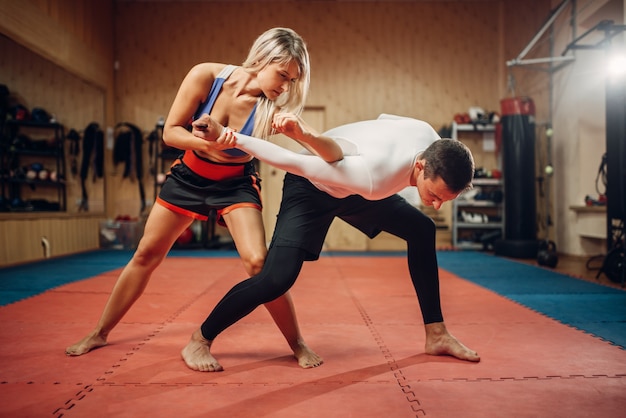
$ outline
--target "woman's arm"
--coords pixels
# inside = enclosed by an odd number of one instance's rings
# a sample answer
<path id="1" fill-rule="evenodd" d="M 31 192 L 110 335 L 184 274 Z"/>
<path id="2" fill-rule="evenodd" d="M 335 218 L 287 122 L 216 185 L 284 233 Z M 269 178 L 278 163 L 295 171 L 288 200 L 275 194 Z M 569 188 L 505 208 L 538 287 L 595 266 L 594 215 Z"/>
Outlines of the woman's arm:
<path id="1" fill-rule="evenodd" d="M 293 114 L 287 113 L 274 115 L 272 126 L 276 131 L 285 135 L 295 140 L 299 143 L 311 153 L 318 156 L 327 162 L 335 162 L 341 160 L 345 154 L 336 141 L 331 138 L 321 135 L 313 129 L 301 118 Z"/>
<path id="2" fill-rule="evenodd" d="M 204 151 L 210 148 L 207 143 L 193 135 L 188 131 L 187 127 L 195 112 L 199 105 L 205 100 L 212 83 L 220 69 L 218 64 L 208 63 L 202 63 L 194 66 L 188 73 L 182 81 L 176 96 L 173 102 L 164 125 L 163 138 L 164 142 L 169 146 L 184 150 L 191 149 L 199 151 Z"/>
<path id="3" fill-rule="evenodd" d="M 351 192 L 348 194 L 358 194 L 367 198 L 372 193 L 372 183 L 370 173 L 360 155 L 348 155 L 340 160 L 333 162 L 326 162 L 316 155 L 297 153 L 267 141 L 234 132 L 231 136 L 236 138 L 235 147 L 240 149 L 266 163 L 290 173 L 304 177 L 315 183 L 338 188 Z M 354 145 L 346 142 L 349 147 Z"/>
<path id="4" fill-rule="evenodd" d="M 329 146 L 330 154 L 334 155 L 339 150 L 343 156 L 345 150 L 346 157 L 334 162 L 327 162 L 316 155 L 298 153 L 264 140 L 237 133 L 223 127 L 207 115 L 203 115 L 193 123 L 193 134 L 205 140 L 219 148 L 229 148 L 236 147 L 264 162 L 283 170 L 309 179 L 314 182 L 351 191 L 351 193 L 369 196 L 372 190 L 372 184 L 369 172 L 361 157 L 355 154 L 355 145 L 347 141 L 336 142 L 331 138 L 325 137 L 319 142 L 327 146 L 330 140 L 334 145 Z"/>

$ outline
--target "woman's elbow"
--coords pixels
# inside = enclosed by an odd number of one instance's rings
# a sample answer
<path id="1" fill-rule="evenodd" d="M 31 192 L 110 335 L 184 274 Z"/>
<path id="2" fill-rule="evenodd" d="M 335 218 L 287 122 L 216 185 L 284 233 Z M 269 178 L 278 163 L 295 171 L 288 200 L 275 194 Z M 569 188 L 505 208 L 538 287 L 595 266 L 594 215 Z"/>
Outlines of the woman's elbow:
<path id="1" fill-rule="evenodd" d="M 162 133 L 162 141 L 163 141 L 165 145 L 171 146 L 170 142 L 170 133 L 168 129 L 164 129 Z"/>
<path id="2" fill-rule="evenodd" d="M 176 131 L 176 127 L 172 127 L 168 128 L 167 126 L 163 129 L 162 136 L 162 140 L 164 144 L 170 147 L 176 147 L 176 136 L 177 138 Z"/>

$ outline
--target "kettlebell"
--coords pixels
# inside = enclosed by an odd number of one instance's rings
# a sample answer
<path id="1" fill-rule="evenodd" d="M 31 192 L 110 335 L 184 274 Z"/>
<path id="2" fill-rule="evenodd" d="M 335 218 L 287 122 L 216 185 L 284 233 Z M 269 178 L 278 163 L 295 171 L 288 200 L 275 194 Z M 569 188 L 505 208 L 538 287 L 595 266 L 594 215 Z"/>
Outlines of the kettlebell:
<path id="1" fill-rule="evenodd" d="M 537 256 L 537 261 L 539 265 L 546 266 L 552 268 L 556 267 L 558 261 L 558 257 L 556 249 L 556 245 L 553 241 L 549 240 L 545 240 L 540 243 Z"/>

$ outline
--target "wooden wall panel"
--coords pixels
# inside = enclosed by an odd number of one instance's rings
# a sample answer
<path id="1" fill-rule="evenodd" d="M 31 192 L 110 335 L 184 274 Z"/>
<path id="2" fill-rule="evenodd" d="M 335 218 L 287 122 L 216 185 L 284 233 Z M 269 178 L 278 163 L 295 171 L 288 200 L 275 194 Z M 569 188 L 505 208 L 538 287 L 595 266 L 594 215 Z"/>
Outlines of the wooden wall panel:
<path id="1" fill-rule="evenodd" d="M 549 11 L 550 0 L 511 1 L 505 0 L 447 1 L 353 1 L 347 2 L 259 1 L 190 1 L 126 2 L 75 0 L 70 3 L 47 0 L 25 0 L 23 8 L 38 12 L 36 18 L 53 40 L 70 39 L 71 53 L 59 52 L 59 41 L 49 49 L 48 42 L 25 27 L 19 38 L 43 56 L 57 55 L 61 67 L 84 75 L 83 79 L 104 89 L 104 105 L 86 104 L 87 112 L 104 108 L 104 123 L 111 126 L 118 122 L 133 122 L 148 134 L 160 116 L 166 117 L 180 82 L 191 66 L 201 61 L 242 62 L 253 40 L 263 31 L 273 26 L 290 26 L 303 35 L 309 47 L 312 63 L 312 82 L 308 106 L 325 108 L 324 129 L 355 120 L 375 117 L 382 112 L 402 114 L 428 120 L 436 129 L 449 124 L 455 113 L 464 112 L 471 106 L 480 106 L 488 110 L 499 110 L 499 100 L 507 94 L 505 61 L 517 55 L 543 23 Z M 106 211 L 109 216 L 121 214 L 138 215 L 140 205 L 137 183 L 119 176 L 120 167 L 113 168 L 109 152 L 106 157 L 108 177 L 106 183 Z M 546 81 L 542 73 L 523 70 L 515 74 L 517 95 L 531 95 L 536 102 L 539 120 L 545 120 L 547 112 Z M 16 19 L 0 25 L 4 34 L 9 28 L 13 39 L 19 23 L 33 21 L 23 12 Z M 52 79 L 52 84 L 67 85 L 71 95 L 90 96 L 78 85 Z M 144 185 L 149 202 L 154 198 L 146 164 Z M 2 10 L 17 13 L 18 6 L 2 3 Z M 41 75 L 30 67 L 26 74 L 35 79 Z M 147 144 L 144 149 L 144 162 L 148 158 Z M 230 23 L 226 17 L 237 15 Z M 273 199 L 280 199 L 278 189 Z M 72 101 L 66 97 L 63 106 Z"/>
<path id="2" fill-rule="evenodd" d="M 3 84 L 7 85 L 13 98 L 31 110 L 35 107 L 42 107 L 55 116 L 60 123 L 69 128 L 83 129 L 89 122 L 96 121 L 102 125 L 104 114 L 104 94 L 103 89 L 96 87 L 62 68 L 34 53 L 4 36 L 0 35 L 0 54 L 7 59 L 0 60 L 0 75 Z"/>
<path id="3" fill-rule="evenodd" d="M 99 223 L 101 219 L 97 217 L 84 217 L 80 218 L 62 217 L 34 217 L 30 214 L 19 220 L 0 220 L 0 267 L 24 263 L 44 258 L 44 250 L 42 244 L 42 237 L 46 237 L 50 245 L 49 257 L 53 257 L 96 249 L 99 247 Z"/>
<path id="4" fill-rule="evenodd" d="M 119 65 L 116 75 L 116 120 L 135 123 L 148 133 L 161 115 L 165 118 L 182 78 L 194 64 L 205 61 L 241 64 L 255 38 L 266 29 L 275 26 L 290 26 L 303 36 L 311 53 L 312 77 L 308 106 L 325 108 L 325 129 L 356 120 L 376 117 L 381 113 L 397 113 L 427 120 L 437 129 L 450 123 L 455 113 L 467 111 L 470 106 L 480 106 L 488 110 L 498 110 L 504 83 L 503 39 L 501 21 L 502 6 L 500 1 L 440 2 L 270 2 L 228 2 L 212 1 L 208 2 L 155 2 L 147 9 L 144 2 L 120 2 L 116 12 L 116 59 Z M 138 205 L 136 186 L 115 177 L 110 182 L 117 196 L 115 213 L 136 213 Z M 206 16 L 229 16 L 237 9 L 237 23 L 228 28 L 208 23 Z M 271 199 L 280 200 L 280 188 Z"/>
<path id="5" fill-rule="evenodd" d="M 0 32 L 79 77 L 103 88 L 110 88 L 112 84 L 111 66 L 113 53 L 112 34 L 112 20 L 113 0 L 92 1 L 88 0 L 77 0 L 70 3 L 51 0 L 24 0 L 20 1 L 0 1 L 0 11 L 3 17 L 0 21 Z"/>
<path id="6" fill-rule="evenodd" d="M 499 56 L 500 38 L 499 1 L 454 2 L 271 2 L 271 7 L 262 2 L 157 2 L 146 8 L 144 2 L 122 2 L 118 4 L 116 19 L 118 63 L 116 96 L 118 100 L 117 119 L 133 121 L 148 131 L 160 116 L 166 116 L 180 81 L 193 64 L 204 61 L 241 63 L 256 36 L 270 27 L 286 25 L 298 31 L 307 40 L 312 60 L 312 86 L 308 104 L 328 108 L 328 126 L 374 117 L 383 112 L 393 112 L 426 119 L 437 127 L 450 122 L 454 113 L 467 110 L 472 105 L 491 109 L 497 108 L 502 84 L 497 75 L 502 73 L 503 59 Z M 209 25 L 205 16 L 227 16 L 237 9 L 239 23 L 226 30 L 222 25 Z"/>
<path id="7" fill-rule="evenodd" d="M 41 107 L 54 114 L 67 130 L 74 128 L 81 131 L 94 120 L 102 125 L 113 122 L 113 39 L 112 22 L 113 0 L 75 0 L 62 2 L 51 0 L 25 0 L 21 1 L 0 1 L 0 82 L 6 85 L 17 100 L 28 108 Z M 76 200 L 81 194 L 79 179 L 68 174 L 68 213 L 0 213 L 0 265 L 23 263 L 43 258 L 42 235 L 51 239 L 51 257 L 98 248 L 98 222 L 104 215 L 104 180 L 87 181 L 91 212 L 78 214 Z"/>

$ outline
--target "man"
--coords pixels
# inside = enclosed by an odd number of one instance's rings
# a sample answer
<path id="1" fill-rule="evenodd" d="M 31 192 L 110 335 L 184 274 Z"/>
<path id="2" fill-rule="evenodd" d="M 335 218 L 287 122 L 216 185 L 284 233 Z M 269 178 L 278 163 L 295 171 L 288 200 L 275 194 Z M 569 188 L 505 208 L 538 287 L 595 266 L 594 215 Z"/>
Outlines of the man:
<path id="1" fill-rule="evenodd" d="M 431 126 L 419 120 L 391 115 L 382 115 L 376 120 L 358 122 L 334 128 L 322 135 L 317 133 L 298 117 L 288 113 L 275 116 L 273 124 L 275 130 L 296 140 L 309 149 L 308 144 L 325 144 L 327 154 L 337 153 L 338 160 L 329 164 L 314 154 L 292 152 L 268 142 L 236 133 L 221 126 L 207 116 L 200 117 L 194 124 L 193 134 L 215 143 L 216 147 L 237 147 L 265 162 L 287 171 L 284 181 L 283 196 L 276 226 L 265 265 L 260 273 L 234 286 L 217 305 L 181 353 L 189 368 L 200 371 L 219 371 L 224 369 L 211 354 L 210 348 L 217 335 L 260 305 L 284 294 L 294 283 L 304 262 L 318 259 L 325 237 L 334 217 L 339 217 L 372 238 L 383 230 L 407 241 L 407 255 L 411 279 L 418 297 L 426 332 L 425 352 L 432 355 L 450 355 L 467 361 L 480 361 L 478 354 L 461 343 L 447 331 L 441 309 L 435 239 L 436 229 L 433 221 L 396 193 L 410 186 L 416 186 L 423 204 L 439 209 L 444 202 L 456 198 L 460 192 L 470 188 L 474 170 L 474 162 L 470 150 L 457 140 L 441 139 Z"/>

